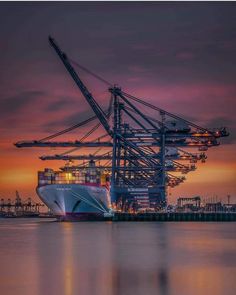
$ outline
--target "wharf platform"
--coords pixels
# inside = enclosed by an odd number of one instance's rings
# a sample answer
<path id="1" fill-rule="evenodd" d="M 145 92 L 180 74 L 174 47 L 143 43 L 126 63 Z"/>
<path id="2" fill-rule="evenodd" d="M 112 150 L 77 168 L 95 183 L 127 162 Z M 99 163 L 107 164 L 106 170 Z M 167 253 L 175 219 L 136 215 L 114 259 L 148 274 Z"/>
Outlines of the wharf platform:
<path id="1" fill-rule="evenodd" d="M 171 222 L 232 222 L 236 221 L 236 212 L 201 212 L 189 212 L 191 213 L 183 212 L 173 212 L 167 213 L 162 212 L 164 213 L 136 213 L 138 214 L 130 213 L 115 213 L 112 219 L 112 221 L 117 222 L 124 221 L 128 221 L 132 222 L 137 221 L 148 221 Z"/>

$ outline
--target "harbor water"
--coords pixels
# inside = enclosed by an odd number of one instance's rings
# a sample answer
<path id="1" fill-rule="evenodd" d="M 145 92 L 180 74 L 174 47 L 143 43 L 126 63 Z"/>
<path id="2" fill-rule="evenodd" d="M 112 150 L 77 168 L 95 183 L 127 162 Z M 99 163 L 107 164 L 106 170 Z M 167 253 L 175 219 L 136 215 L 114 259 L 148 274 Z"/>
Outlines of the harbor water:
<path id="1" fill-rule="evenodd" d="M 220 295 L 224 294 L 234 295 L 236 290 L 236 222 L 210 222 L 206 223 L 194 222 L 112 222 L 83 222 L 79 223 L 55 222 L 49 219 L 22 219 L 0 219 L 0 293 L 6 295 L 121 295 L 202 295 L 209 294 Z"/>

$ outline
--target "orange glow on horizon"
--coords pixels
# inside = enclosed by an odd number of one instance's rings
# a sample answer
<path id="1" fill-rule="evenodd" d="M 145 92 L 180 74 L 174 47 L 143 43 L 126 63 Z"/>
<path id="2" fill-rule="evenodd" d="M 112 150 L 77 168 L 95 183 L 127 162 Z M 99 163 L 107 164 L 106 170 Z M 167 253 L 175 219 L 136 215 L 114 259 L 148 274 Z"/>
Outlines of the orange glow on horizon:
<path id="1" fill-rule="evenodd" d="M 172 195 L 168 197 L 169 201 L 174 202 L 178 196 L 198 195 L 203 196 L 217 195 L 224 199 L 229 193 L 232 197 L 232 201 L 236 201 L 236 160 L 232 161 L 234 157 L 234 151 L 235 145 L 229 146 L 222 146 L 218 149 L 212 150 L 205 164 L 197 164 L 197 170 L 186 175 L 186 181 L 173 189 L 169 189 Z M 46 167 L 50 167 L 56 170 L 64 164 L 64 162 L 56 161 L 42 161 L 37 158 L 43 152 L 36 149 L 21 149 L 13 148 L 11 151 L 11 157 L 8 157 L 9 151 L 4 152 L 0 157 L 1 164 L 0 177 L 0 196 L 6 198 L 6 197 L 15 198 L 15 190 L 19 190 L 22 195 L 26 194 L 31 196 L 35 199 L 38 199 L 35 190 L 37 183 L 37 171 L 42 170 Z M 220 157 L 223 152 L 224 157 Z M 47 150 L 46 148 L 44 154 Z"/>

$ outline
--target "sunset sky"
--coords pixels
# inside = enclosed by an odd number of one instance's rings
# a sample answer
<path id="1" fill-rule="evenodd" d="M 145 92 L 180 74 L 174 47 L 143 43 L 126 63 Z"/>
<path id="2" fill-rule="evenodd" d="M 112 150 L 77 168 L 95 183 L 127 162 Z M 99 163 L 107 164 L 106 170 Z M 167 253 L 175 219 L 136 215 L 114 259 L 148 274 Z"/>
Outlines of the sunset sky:
<path id="1" fill-rule="evenodd" d="M 1 3 L 0 4 L 0 94 L 0 161 L 1 165 L 0 178 L 0 198 L 14 197 L 16 188 L 24 197 L 29 196 L 36 198 L 37 171 L 46 167 L 59 168 L 62 162 L 43 162 L 37 158 L 43 154 L 54 154 L 55 150 L 38 148 L 32 149 L 16 149 L 12 143 L 22 140 L 38 139 L 77 123 L 93 113 L 67 73 L 47 40 L 49 34 L 53 36 L 70 57 L 106 79 L 121 86 L 127 92 L 146 99 L 156 105 L 205 127 L 217 127 L 228 126 L 230 137 L 221 139 L 222 144 L 218 147 L 213 148 L 207 153 L 208 159 L 205 164 L 199 164 L 197 171 L 187 175 L 187 181 L 171 191 L 170 201 L 174 201 L 177 196 L 199 195 L 210 198 L 216 196 L 225 201 L 228 193 L 232 196 L 231 200 L 236 202 L 236 41 L 236 3 L 231 2 L 167 3 L 126 3 L 122 2 L 110 3 L 105 2 L 69 3 L 56 2 L 46 3 Z M 94 95 L 103 106 L 108 104 L 109 97 L 104 86 L 81 73 L 84 80 Z M 77 139 L 82 136 L 83 130 L 60 139 Z"/>

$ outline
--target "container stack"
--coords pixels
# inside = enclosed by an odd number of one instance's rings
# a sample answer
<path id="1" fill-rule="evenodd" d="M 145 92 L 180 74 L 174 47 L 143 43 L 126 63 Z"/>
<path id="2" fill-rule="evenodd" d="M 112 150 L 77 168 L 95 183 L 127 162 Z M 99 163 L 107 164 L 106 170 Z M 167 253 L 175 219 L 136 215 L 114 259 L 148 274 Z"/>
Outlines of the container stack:
<path id="1" fill-rule="evenodd" d="M 39 186 L 45 185 L 52 184 L 55 182 L 55 174 L 53 170 L 48 168 L 44 168 L 46 169 L 43 171 L 39 171 L 38 174 L 38 182 Z"/>
<path id="2" fill-rule="evenodd" d="M 53 184 L 84 184 L 99 185 L 106 186 L 109 182 L 109 177 L 108 173 L 103 172 L 95 167 L 89 167 L 87 168 L 88 169 L 68 171 L 70 170 L 62 171 L 54 171 L 51 169 L 47 168 L 46 167 L 44 171 L 39 171 L 38 174 L 38 186 L 41 186 Z"/>

